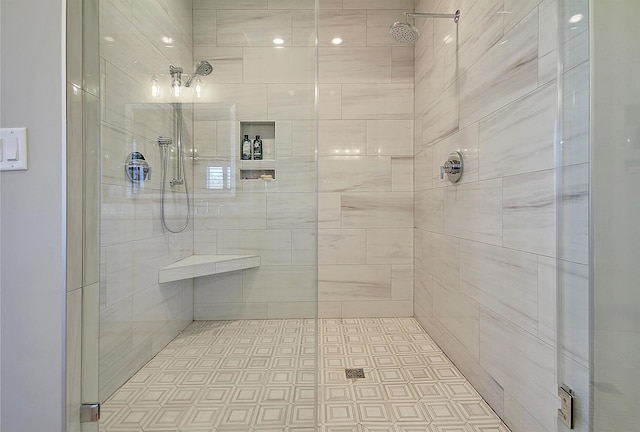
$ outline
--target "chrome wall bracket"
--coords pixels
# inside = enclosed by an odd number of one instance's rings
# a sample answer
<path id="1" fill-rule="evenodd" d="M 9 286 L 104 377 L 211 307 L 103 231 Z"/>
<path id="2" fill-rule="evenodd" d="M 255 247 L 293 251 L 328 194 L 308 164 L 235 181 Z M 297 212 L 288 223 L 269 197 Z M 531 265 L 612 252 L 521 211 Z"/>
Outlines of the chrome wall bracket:
<path id="1" fill-rule="evenodd" d="M 82 404 L 80 407 L 80 423 L 89 423 L 98 422 L 100 418 L 100 404 L 96 403 L 94 404 Z"/>
<path id="2" fill-rule="evenodd" d="M 441 168 L 440 178 L 444 180 L 444 174 L 446 173 L 449 180 L 453 183 L 459 182 L 462 176 L 463 172 L 463 158 L 461 153 L 456 151 L 450 154 L 447 160 Z"/>
<path id="3" fill-rule="evenodd" d="M 558 411 L 558 417 L 569 429 L 573 429 L 573 417 L 574 399 L 575 395 L 573 391 L 569 388 L 564 385 L 558 388 L 558 394 L 560 398 L 561 402 L 561 407 Z"/>

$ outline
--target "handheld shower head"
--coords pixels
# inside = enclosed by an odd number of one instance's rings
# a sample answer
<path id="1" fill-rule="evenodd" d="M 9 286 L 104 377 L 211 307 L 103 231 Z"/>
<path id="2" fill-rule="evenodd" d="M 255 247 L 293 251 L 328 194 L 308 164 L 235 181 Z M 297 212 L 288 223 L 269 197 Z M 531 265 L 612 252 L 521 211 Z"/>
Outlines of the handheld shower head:
<path id="1" fill-rule="evenodd" d="M 207 76 L 213 72 L 213 66 L 207 61 L 201 61 L 196 64 L 196 70 L 187 81 L 185 84 L 185 87 L 189 87 L 193 80 L 197 76 Z"/>
<path id="2" fill-rule="evenodd" d="M 398 42 L 402 43 L 407 44 L 415 43 L 419 37 L 419 33 L 418 29 L 414 26 L 406 22 L 398 21 L 391 25 L 389 30 L 389 34 L 391 38 Z"/>

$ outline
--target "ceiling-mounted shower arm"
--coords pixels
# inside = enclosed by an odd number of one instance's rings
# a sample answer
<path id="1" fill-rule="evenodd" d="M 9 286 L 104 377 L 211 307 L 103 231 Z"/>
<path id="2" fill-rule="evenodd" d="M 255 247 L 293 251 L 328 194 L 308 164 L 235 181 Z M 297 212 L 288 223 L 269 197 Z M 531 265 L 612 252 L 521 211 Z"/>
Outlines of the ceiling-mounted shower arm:
<path id="1" fill-rule="evenodd" d="M 428 13 L 417 13 L 405 12 L 405 21 L 406 23 L 409 17 L 416 18 L 448 18 L 453 19 L 455 23 L 458 23 L 460 18 L 460 10 L 458 10 L 453 14 Z"/>

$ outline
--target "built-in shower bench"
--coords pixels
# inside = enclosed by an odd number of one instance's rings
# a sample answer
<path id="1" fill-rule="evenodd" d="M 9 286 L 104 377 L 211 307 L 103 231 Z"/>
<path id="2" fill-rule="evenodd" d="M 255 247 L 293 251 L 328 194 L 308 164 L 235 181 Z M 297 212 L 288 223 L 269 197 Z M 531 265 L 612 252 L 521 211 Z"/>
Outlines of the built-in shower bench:
<path id="1" fill-rule="evenodd" d="M 207 255 L 195 254 L 162 268 L 159 271 L 158 279 L 159 283 L 163 283 L 192 278 L 211 275 L 251 268 L 260 266 L 260 255 Z"/>

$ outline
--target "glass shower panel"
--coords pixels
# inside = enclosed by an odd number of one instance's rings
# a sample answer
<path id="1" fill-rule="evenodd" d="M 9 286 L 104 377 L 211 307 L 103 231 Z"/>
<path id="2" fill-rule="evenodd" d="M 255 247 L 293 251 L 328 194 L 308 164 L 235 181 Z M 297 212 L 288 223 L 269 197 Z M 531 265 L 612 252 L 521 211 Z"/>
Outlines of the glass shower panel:
<path id="1" fill-rule="evenodd" d="M 593 354 L 592 364 L 593 430 L 599 432 L 640 430 L 640 317 L 638 310 L 640 303 L 639 279 L 640 231 L 637 226 L 640 215 L 640 83 L 637 76 L 640 65 L 640 29 L 636 23 L 640 14 L 640 3 L 634 0 L 618 0 L 609 2 L 591 1 L 592 109 L 591 125 L 592 131 L 591 171 L 592 199 L 591 208 L 593 220 L 592 226 Z"/>
<path id="2" fill-rule="evenodd" d="M 288 9 L 252 9 L 249 1 L 240 10 L 228 8 L 227 2 L 179 0 L 169 2 L 143 1 L 124 7 L 120 2 L 100 1 L 100 165 L 96 174 L 100 199 L 99 222 L 99 296 L 84 310 L 99 309 L 99 399 L 104 409 L 100 428 L 118 428 L 118 403 L 126 400 L 129 408 L 142 401 L 145 425 L 188 430 L 191 426 L 220 428 L 295 427 L 300 431 L 315 430 L 316 405 L 317 231 L 317 92 L 316 5 L 309 1 Z M 185 396 L 198 407 L 181 406 L 181 414 L 165 425 L 162 412 L 154 412 L 140 391 L 161 385 L 162 406 Z M 261 156 L 243 160 L 239 149 L 244 135 L 250 136 L 254 157 L 261 143 Z M 212 73 L 197 73 L 200 62 L 210 62 Z M 188 274 L 176 275 L 172 267 L 187 265 Z M 184 159 L 184 183 L 175 167 Z M 207 264 L 207 271 L 184 260 Z M 86 169 L 95 161 L 86 160 Z"/>
<path id="3" fill-rule="evenodd" d="M 560 122 L 557 157 L 558 217 L 557 280 L 557 326 L 558 384 L 568 387 L 575 393 L 574 410 L 574 429 L 580 431 L 589 431 L 590 392 L 589 381 L 590 348 L 589 331 L 589 162 L 589 102 L 590 98 L 589 81 L 590 73 L 589 50 L 589 0 L 564 0 L 559 2 L 558 43 L 559 56 L 562 61 L 559 79 Z M 559 422 L 558 430 L 563 431 L 568 428 Z"/>

